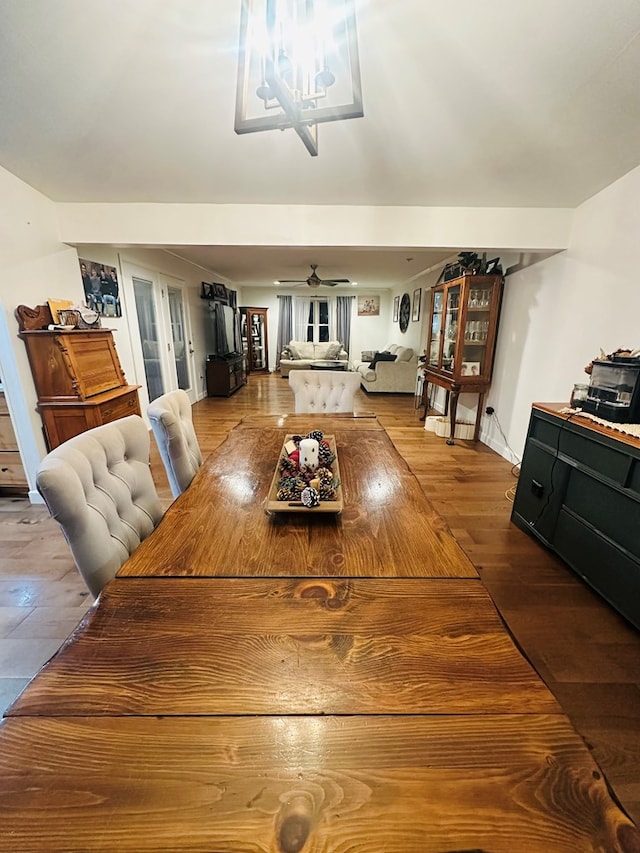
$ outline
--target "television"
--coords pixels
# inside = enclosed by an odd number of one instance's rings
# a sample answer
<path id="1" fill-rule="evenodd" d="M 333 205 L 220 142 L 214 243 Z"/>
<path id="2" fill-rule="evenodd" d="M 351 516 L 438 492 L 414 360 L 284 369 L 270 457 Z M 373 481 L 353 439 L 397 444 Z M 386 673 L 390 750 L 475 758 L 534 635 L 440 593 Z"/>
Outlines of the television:
<path id="1" fill-rule="evenodd" d="M 224 358 L 236 352 L 236 320 L 234 308 L 216 301 L 215 306 L 215 355 L 219 358 Z"/>

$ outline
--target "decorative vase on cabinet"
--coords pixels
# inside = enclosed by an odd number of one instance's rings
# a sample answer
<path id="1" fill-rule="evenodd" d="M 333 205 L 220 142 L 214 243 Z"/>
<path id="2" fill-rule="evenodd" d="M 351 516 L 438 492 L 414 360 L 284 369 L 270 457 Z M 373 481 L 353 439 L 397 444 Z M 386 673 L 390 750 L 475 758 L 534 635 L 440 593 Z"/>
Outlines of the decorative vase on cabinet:
<path id="1" fill-rule="evenodd" d="M 261 308 L 241 307 L 241 334 L 243 353 L 245 357 L 247 373 L 269 373 L 267 322 L 267 308 Z"/>
<path id="2" fill-rule="evenodd" d="M 473 393 L 478 395 L 474 440 L 478 440 L 484 396 L 490 385 L 504 279 L 501 275 L 465 275 L 432 287 L 431 307 L 426 352 L 425 376 L 422 399 L 426 417 L 428 404 L 428 388 L 431 383 L 446 390 L 450 427 L 448 444 L 453 444 L 459 393 Z"/>

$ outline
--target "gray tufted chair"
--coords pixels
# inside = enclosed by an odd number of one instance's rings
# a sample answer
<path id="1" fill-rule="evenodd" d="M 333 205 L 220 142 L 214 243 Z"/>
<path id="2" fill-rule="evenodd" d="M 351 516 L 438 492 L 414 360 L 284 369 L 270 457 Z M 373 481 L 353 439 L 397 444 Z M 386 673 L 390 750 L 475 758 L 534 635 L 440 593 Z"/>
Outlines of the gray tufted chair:
<path id="1" fill-rule="evenodd" d="M 96 597 L 140 543 L 152 532 L 161 519 L 162 511 L 149 466 L 150 438 L 147 426 L 140 416 L 132 415 L 84 432 L 57 447 L 44 458 L 37 471 L 36 484 L 52 516 L 60 525 L 71 550 L 76 565 L 92 594 Z"/>
<path id="2" fill-rule="evenodd" d="M 360 375 L 354 372 L 319 370 L 296 370 L 289 373 L 289 383 L 294 393 L 295 399 L 295 413 L 302 413 L 328 414 L 342 412 L 354 412 L 354 396 L 360 385 Z"/>
<path id="3" fill-rule="evenodd" d="M 147 408 L 147 413 L 161 457 L 167 473 L 172 492 L 174 498 L 178 497 L 189 485 L 202 463 L 203 459 L 193 425 L 191 404 L 187 393 L 182 390 L 176 390 L 161 396 L 152 401 Z"/>

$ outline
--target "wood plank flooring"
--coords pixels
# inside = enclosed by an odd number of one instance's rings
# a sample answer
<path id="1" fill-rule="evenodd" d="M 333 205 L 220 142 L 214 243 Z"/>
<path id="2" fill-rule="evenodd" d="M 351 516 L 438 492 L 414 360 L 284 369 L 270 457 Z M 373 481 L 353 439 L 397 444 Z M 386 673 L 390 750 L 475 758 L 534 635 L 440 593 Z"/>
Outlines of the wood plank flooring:
<path id="1" fill-rule="evenodd" d="M 474 565 L 513 636 L 589 746 L 621 805 L 635 822 L 640 824 L 640 635 L 560 561 L 509 522 L 511 505 L 508 494 L 515 483 L 511 464 L 480 444 L 460 441 L 451 447 L 422 427 L 411 396 L 357 394 L 356 407 L 362 411 L 373 411 L 410 467 L 432 505 L 443 518 Z M 64 640 L 92 602 L 74 566 L 62 535 L 45 510 L 19 498 L 0 498 L 0 707 L 5 707 Z M 204 455 L 216 447 L 245 415 L 291 412 L 294 401 L 286 380 L 276 375 L 250 378 L 249 385 L 230 398 L 207 398 L 194 406 L 194 422 Z M 152 441 L 152 472 L 165 506 L 172 502 L 169 487 L 159 456 Z"/>

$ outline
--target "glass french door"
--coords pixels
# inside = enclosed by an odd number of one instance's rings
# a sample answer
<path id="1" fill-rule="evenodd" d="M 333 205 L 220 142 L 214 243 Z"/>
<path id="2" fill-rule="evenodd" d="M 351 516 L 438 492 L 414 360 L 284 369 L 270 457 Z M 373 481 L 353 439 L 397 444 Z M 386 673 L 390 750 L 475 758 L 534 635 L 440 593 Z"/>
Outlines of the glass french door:
<path id="1" fill-rule="evenodd" d="M 189 320 L 183 290 L 179 281 L 158 273 L 128 264 L 122 264 L 125 275 L 125 288 L 130 284 L 135 310 L 127 313 L 136 367 L 137 382 L 145 387 L 149 401 L 169 391 L 180 388 L 192 394 L 192 348 L 189 331 Z M 141 404 L 146 408 L 143 390 L 141 388 Z"/>
<path id="2" fill-rule="evenodd" d="M 167 288 L 171 333 L 177 377 L 178 388 L 188 391 L 191 385 L 189 375 L 188 356 L 189 344 L 185 329 L 185 314 L 182 290 L 176 287 L 168 286 Z"/>
<path id="3" fill-rule="evenodd" d="M 150 401 L 165 393 L 165 383 L 163 375 L 161 357 L 161 343 L 159 331 L 158 314 L 154 299 L 153 282 L 134 276 L 132 278 L 139 330 L 142 347 L 142 354 L 147 388 Z"/>

